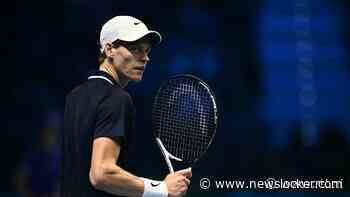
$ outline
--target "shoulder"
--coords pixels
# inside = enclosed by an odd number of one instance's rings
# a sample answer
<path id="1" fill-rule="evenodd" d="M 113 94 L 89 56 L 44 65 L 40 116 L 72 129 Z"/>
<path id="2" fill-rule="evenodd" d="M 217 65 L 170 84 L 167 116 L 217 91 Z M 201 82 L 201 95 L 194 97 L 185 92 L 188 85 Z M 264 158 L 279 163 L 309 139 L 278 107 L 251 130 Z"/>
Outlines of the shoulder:
<path id="1" fill-rule="evenodd" d="M 107 93 L 102 102 L 104 104 L 102 105 L 107 105 L 113 107 L 128 107 L 133 106 L 132 98 L 131 97 L 128 92 L 121 88 L 117 86 L 115 86 Z"/>
<path id="2" fill-rule="evenodd" d="M 70 92 L 67 94 L 66 99 L 67 102 L 72 101 L 79 100 L 81 103 L 81 99 L 88 100 L 92 101 L 98 105 L 103 106 L 107 105 L 108 106 L 115 106 L 117 107 L 121 105 L 133 106 L 133 102 L 131 96 L 127 91 L 120 87 L 116 85 L 112 85 L 103 80 L 97 80 L 89 80 L 83 83 L 76 87 Z"/>
<path id="3" fill-rule="evenodd" d="M 113 88 L 111 85 L 102 80 L 88 80 L 79 85 L 75 87 L 67 94 L 66 99 L 67 99 L 75 97 L 82 97 L 82 96 L 86 98 L 92 97 L 96 98 L 97 97 L 101 98 L 108 96 L 111 92 Z"/>
<path id="4" fill-rule="evenodd" d="M 118 86 L 114 86 L 111 91 L 111 95 L 109 95 L 113 98 L 119 98 L 124 101 L 131 102 L 132 102 L 132 99 L 130 95 L 127 91 L 122 88 Z"/>

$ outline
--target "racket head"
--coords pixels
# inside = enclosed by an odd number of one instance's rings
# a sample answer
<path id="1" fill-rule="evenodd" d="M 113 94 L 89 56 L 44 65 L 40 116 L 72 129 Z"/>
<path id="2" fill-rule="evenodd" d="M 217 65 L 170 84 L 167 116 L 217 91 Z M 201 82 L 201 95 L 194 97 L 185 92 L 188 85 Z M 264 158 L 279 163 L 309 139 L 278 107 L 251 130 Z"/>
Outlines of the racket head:
<path id="1" fill-rule="evenodd" d="M 180 74 L 172 77 L 162 83 L 158 91 L 153 104 L 152 117 L 152 124 L 155 137 L 159 138 L 168 152 L 176 157 L 181 158 L 184 163 L 194 163 L 207 151 L 215 136 L 218 120 L 218 112 L 214 94 L 207 84 L 204 81 L 197 77 L 189 74 Z"/>

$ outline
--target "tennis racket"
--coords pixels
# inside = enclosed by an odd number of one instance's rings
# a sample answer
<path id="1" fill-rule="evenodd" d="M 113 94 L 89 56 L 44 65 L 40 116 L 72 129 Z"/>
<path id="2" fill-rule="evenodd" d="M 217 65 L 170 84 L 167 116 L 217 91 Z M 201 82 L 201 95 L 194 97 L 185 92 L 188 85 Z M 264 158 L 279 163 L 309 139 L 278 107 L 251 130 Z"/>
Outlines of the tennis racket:
<path id="1" fill-rule="evenodd" d="M 153 104 L 152 117 L 152 123 L 156 141 L 163 155 L 170 172 L 173 173 L 174 169 L 170 159 L 176 160 L 176 161 L 189 163 L 191 165 L 199 159 L 208 149 L 215 135 L 217 126 L 218 114 L 214 95 L 207 84 L 197 77 L 187 74 L 183 74 L 174 76 L 163 82 L 157 93 Z"/>

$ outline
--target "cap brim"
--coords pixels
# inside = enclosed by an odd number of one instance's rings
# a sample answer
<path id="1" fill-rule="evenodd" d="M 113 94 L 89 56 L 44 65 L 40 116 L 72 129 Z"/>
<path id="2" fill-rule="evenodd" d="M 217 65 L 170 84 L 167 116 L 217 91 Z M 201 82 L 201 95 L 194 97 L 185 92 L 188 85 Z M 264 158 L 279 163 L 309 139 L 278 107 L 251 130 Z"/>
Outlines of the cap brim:
<path id="1" fill-rule="evenodd" d="M 162 39 L 161 35 L 156 31 L 149 31 L 149 32 L 142 37 L 142 38 L 144 37 L 148 37 L 149 39 L 152 43 L 153 44 L 157 44 L 161 43 Z"/>
<path id="2" fill-rule="evenodd" d="M 120 38 L 118 39 L 124 41 L 129 42 L 133 42 L 146 37 L 150 40 L 152 44 L 159 44 L 162 40 L 162 38 L 160 34 L 156 31 L 149 31 L 139 34 L 130 34 L 123 38 Z"/>

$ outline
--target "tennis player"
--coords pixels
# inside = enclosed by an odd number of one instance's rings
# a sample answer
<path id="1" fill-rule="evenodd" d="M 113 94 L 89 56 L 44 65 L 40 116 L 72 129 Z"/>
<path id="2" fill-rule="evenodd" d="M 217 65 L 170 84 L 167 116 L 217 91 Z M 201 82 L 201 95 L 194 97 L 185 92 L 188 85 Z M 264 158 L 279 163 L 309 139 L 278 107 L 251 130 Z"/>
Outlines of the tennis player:
<path id="1" fill-rule="evenodd" d="M 66 100 L 64 123 L 62 139 L 62 164 L 61 197 L 95 197 L 118 196 L 171 197 L 184 196 L 188 188 L 192 174 L 191 168 L 184 169 L 167 175 L 164 180 L 160 181 L 139 177 L 128 172 L 127 159 L 128 148 L 132 143 L 132 132 L 143 132 L 134 130 L 134 122 L 135 110 L 131 97 L 123 88 L 127 86 L 129 81 L 140 81 L 149 59 L 151 46 L 161 42 L 161 35 L 155 31 L 150 31 L 142 21 L 130 16 L 116 16 L 104 24 L 100 33 L 101 54 L 99 58 L 99 70 L 92 74 L 87 81 L 75 88 L 67 95 Z"/>

